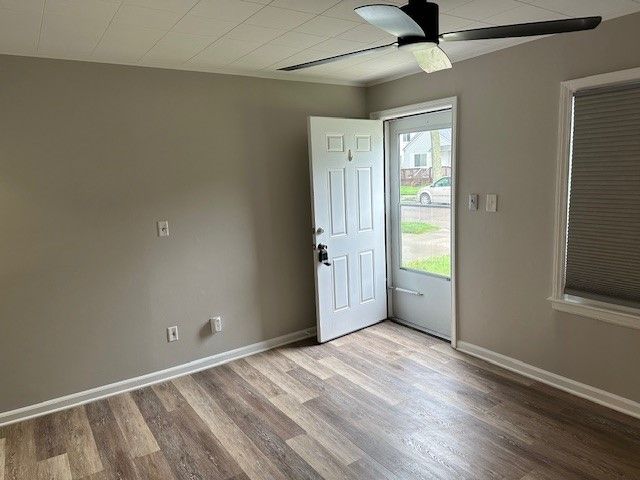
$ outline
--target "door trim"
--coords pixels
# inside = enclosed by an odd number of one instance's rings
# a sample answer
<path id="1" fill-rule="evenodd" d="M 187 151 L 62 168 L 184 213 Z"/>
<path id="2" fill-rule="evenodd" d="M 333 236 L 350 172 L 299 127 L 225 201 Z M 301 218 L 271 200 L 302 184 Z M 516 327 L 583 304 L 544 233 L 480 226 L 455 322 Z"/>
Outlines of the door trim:
<path id="1" fill-rule="evenodd" d="M 427 113 L 451 107 L 452 113 L 452 174 L 451 195 L 452 199 L 451 216 L 451 290 L 451 344 L 453 348 L 457 348 L 457 332 L 458 328 L 457 309 L 457 238 L 456 234 L 457 228 L 457 172 L 458 168 L 457 153 L 458 134 L 457 130 L 458 102 L 456 96 L 374 112 L 370 114 L 370 118 L 385 121 L 384 128 L 384 142 L 385 196 L 386 236 L 387 245 L 386 252 L 388 267 L 391 261 L 391 250 L 389 246 L 391 231 L 390 193 L 388 188 L 390 176 L 389 163 L 387 157 L 389 137 L 387 120 L 392 120 L 407 116 Z M 392 270 L 387 268 L 387 285 L 393 285 Z M 388 294 L 387 304 L 389 311 L 392 311 L 392 296 Z"/>

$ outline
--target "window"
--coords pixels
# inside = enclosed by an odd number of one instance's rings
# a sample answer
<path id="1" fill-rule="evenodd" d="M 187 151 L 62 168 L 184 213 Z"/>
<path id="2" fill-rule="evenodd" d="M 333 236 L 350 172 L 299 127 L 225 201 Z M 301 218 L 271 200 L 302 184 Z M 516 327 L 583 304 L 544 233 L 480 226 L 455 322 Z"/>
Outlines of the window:
<path id="1" fill-rule="evenodd" d="M 619 324 L 640 328 L 640 69 L 563 83 L 563 110 L 561 132 L 561 152 L 559 160 L 558 205 L 554 292 L 551 299 L 556 309 L 597 318 Z"/>
<path id="2" fill-rule="evenodd" d="M 400 199 L 399 226 L 393 221 L 399 231 L 397 243 L 393 248 L 398 248 L 400 275 L 404 272 L 421 273 L 451 279 L 451 179 L 441 166 L 438 170 L 436 161 L 435 173 L 432 168 L 421 170 L 409 179 L 400 168 L 400 183 L 411 181 L 412 185 L 400 185 Z M 414 139 L 424 140 L 424 148 L 432 153 L 412 154 L 416 168 L 419 164 L 418 157 L 424 158 L 424 167 L 434 159 L 442 158 L 439 145 L 435 156 L 431 146 L 434 138 L 444 139 L 443 132 L 448 133 L 449 144 L 451 128 L 429 130 L 425 128 L 414 133 Z M 451 123 L 451 112 L 424 113 L 424 117 L 443 118 L 443 122 Z M 396 158 L 402 158 L 402 152 L 399 150 Z M 432 173 L 436 174 L 435 181 L 431 179 Z M 403 120 L 398 120 L 396 124 L 402 125 Z M 421 124 L 428 123 L 423 120 Z"/>
<path id="3" fill-rule="evenodd" d="M 414 166 L 417 167 L 426 167 L 427 165 L 427 154 L 414 154 Z"/>

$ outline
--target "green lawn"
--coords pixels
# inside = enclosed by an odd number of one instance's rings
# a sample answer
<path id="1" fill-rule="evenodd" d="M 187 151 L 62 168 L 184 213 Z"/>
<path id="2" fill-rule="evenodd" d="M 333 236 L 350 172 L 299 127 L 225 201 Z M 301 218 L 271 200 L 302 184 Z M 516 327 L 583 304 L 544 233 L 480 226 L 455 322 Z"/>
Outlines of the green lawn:
<path id="1" fill-rule="evenodd" d="M 442 256 L 432 257 L 406 262 L 403 266 L 407 268 L 450 277 L 451 275 L 451 259 L 450 255 L 444 255 Z"/>
<path id="2" fill-rule="evenodd" d="M 413 195 L 415 196 L 422 187 L 416 186 L 401 186 L 400 189 L 400 195 L 406 196 L 409 195 Z"/>
<path id="3" fill-rule="evenodd" d="M 434 232 L 440 229 L 438 226 L 431 224 L 423 222 L 403 221 L 401 225 L 402 233 L 409 234 L 421 234 Z"/>

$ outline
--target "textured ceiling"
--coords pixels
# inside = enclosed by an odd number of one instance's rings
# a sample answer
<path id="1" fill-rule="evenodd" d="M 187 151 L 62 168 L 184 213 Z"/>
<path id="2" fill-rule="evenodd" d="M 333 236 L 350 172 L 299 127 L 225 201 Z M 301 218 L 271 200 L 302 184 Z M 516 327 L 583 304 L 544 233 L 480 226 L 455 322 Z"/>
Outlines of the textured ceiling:
<path id="1" fill-rule="evenodd" d="M 279 67 L 392 42 L 394 38 L 362 21 L 353 11 L 353 7 L 377 1 L 345 0 L 0 0 L 0 53 L 203 71 L 270 77 L 367 84 L 418 71 L 412 56 L 400 51 L 377 53 L 293 73 L 276 72 Z M 441 32 L 495 25 L 601 14 L 606 19 L 640 11 L 640 0 L 441 0 Z M 496 40 L 442 44 L 454 62 L 513 45 L 523 40 Z M 378 3 L 402 5 L 406 0 L 383 0 Z"/>

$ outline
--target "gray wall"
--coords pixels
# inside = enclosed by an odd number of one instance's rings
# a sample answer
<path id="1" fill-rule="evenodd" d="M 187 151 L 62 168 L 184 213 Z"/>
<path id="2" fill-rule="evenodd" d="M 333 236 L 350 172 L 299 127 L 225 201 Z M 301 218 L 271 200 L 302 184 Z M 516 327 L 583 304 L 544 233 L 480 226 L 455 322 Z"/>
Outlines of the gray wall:
<path id="1" fill-rule="evenodd" d="M 367 112 L 454 95 L 459 96 L 459 203 L 470 192 L 497 192 L 500 196 L 498 214 L 459 212 L 459 310 L 461 339 L 618 394 L 640 401 L 640 381 L 636 371 L 640 350 L 640 331 L 555 312 L 545 298 L 551 293 L 554 195 L 559 83 L 563 80 L 639 66 L 640 14 L 606 22 L 598 31 L 544 39 L 456 64 L 452 71 L 411 77 L 364 89 L 151 69 L 0 56 L 0 380 L 0 412 L 167 367 L 312 326 L 315 318 L 312 267 L 309 256 L 310 215 L 306 139 L 306 115 L 365 116 Z M 206 321 L 212 314 L 224 315 L 224 335 L 209 336 Z M 170 220 L 171 238 L 156 237 L 155 221 Z M 164 328 L 178 324 L 181 340 L 168 345 Z"/>
<path id="2" fill-rule="evenodd" d="M 306 124 L 307 115 L 366 116 L 364 89 L 154 69 L 0 56 L 0 412 L 161 369 L 315 325 L 313 274 L 310 252 L 310 211 Z M 206 322 L 211 314 L 224 315 L 224 334 L 211 337 Z M 161 239 L 156 236 L 156 220 L 169 219 L 171 236 Z M 181 341 L 167 344 L 165 328 L 179 324 Z"/>
<path id="3" fill-rule="evenodd" d="M 367 89 L 368 109 L 374 111 L 455 95 L 459 98 L 458 179 L 459 183 L 458 260 L 459 335 L 461 339 L 640 402 L 640 377 L 637 370 L 640 357 L 640 331 L 553 311 L 546 299 L 551 292 L 558 114 L 560 81 L 640 66 L 640 14 L 607 21 L 596 31 L 545 38 L 456 64 L 452 70 L 431 75 L 419 74 Z M 481 211 L 470 213 L 465 207 L 465 197 L 472 192 L 499 193 L 499 213 L 491 214 Z"/>

